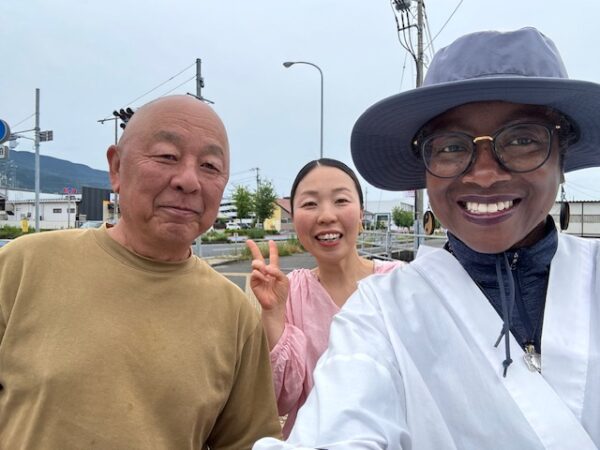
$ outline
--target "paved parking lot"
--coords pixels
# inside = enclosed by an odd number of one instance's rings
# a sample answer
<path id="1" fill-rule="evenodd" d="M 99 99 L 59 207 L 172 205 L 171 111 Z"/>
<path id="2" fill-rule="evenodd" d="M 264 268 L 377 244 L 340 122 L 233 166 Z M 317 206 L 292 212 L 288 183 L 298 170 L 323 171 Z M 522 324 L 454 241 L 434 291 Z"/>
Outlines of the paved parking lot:
<path id="1" fill-rule="evenodd" d="M 249 284 L 251 268 L 249 259 L 245 261 L 236 261 L 225 263 L 219 263 L 213 266 L 214 269 L 221 273 L 241 288 L 246 293 L 253 304 L 259 309 L 258 303 L 252 292 Z M 316 266 L 316 262 L 313 256 L 308 253 L 302 253 L 289 256 L 280 257 L 280 267 L 284 273 L 288 273 L 297 268 L 312 268 Z"/>

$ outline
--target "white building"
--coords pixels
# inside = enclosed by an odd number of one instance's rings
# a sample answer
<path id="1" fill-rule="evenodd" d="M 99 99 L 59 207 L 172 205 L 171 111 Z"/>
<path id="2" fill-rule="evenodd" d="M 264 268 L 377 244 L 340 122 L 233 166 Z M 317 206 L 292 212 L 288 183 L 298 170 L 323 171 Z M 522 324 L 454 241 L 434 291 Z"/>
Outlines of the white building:
<path id="1" fill-rule="evenodd" d="M 365 202 L 365 210 L 364 215 L 365 227 L 369 229 L 377 224 L 383 224 L 385 228 L 392 229 L 396 228 L 392 220 L 392 210 L 397 207 L 404 211 L 414 212 L 414 205 L 398 199 L 399 200 L 383 200 L 379 201 L 367 200 Z"/>
<path id="2" fill-rule="evenodd" d="M 589 201 L 569 201 L 570 209 L 570 219 L 568 228 L 565 232 L 573 235 L 589 237 L 600 237 L 600 201 L 595 200 Z M 551 211 L 551 213 L 557 225 L 560 226 L 560 202 L 556 202 Z"/>
<path id="3" fill-rule="evenodd" d="M 82 199 L 80 194 L 68 195 L 40 193 L 39 198 L 40 229 L 55 229 L 74 228 L 76 225 L 77 209 L 78 202 Z M 35 193 L 31 191 L 4 189 L 0 191 L 0 227 L 7 225 L 21 227 L 21 220 L 27 219 L 31 228 L 35 225 Z"/>

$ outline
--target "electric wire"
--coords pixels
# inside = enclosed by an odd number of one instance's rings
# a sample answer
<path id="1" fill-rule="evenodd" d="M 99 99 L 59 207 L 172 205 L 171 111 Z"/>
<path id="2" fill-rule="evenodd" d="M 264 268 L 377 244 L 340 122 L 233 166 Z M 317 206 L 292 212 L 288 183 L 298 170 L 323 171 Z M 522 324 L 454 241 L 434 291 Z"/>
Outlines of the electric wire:
<path id="1" fill-rule="evenodd" d="M 192 67 L 196 65 L 196 61 L 176 74 L 172 76 L 168 79 L 158 85 L 131 101 L 127 103 L 126 104 L 126 105 L 130 105 L 154 91 L 175 78 L 191 68 Z M 186 82 L 189 81 L 188 79 Z M 165 95 L 167 94 L 162 94 Z"/>
<path id="2" fill-rule="evenodd" d="M 407 12 L 406 16 L 407 22 L 407 26 L 403 31 L 404 36 L 406 41 L 411 49 L 411 53 L 415 55 L 416 55 L 415 60 L 419 59 L 418 58 L 417 52 L 415 52 L 414 48 L 415 48 L 413 43 L 412 40 L 412 32 L 411 34 L 410 29 L 413 25 L 411 24 L 409 16 Z M 408 39 L 405 37 L 408 36 Z"/>
<path id="3" fill-rule="evenodd" d="M 246 173 L 249 172 L 254 171 L 257 169 L 255 168 L 250 168 L 252 169 L 248 169 L 240 171 L 233 173 L 230 174 L 230 176 L 234 176 L 240 174 Z"/>
<path id="4" fill-rule="evenodd" d="M 568 191 L 574 191 L 580 195 L 583 195 L 590 198 L 597 199 L 600 197 L 600 192 L 593 189 L 587 188 L 572 182 L 565 182 L 565 189 Z"/>
<path id="5" fill-rule="evenodd" d="M 166 95 L 172 92 L 190 81 L 196 78 L 196 75 L 195 75 L 190 78 L 176 86 L 170 90 L 161 95 L 161 97 Z"/>
<path id="6" fill-rule="evenodd" d="M 231 184 L 241 184 L 256 183 L 256 178 L 252 177 L 245 177 L 247 178 L 242 178 L 230 179 L 229 182 Z"/>
<path id="7" fill-rule="evenodd" d="M 406 63 L 408 56 L 408 52 L 405 52 L 404 57 L 404 59 L 402 69 L 400 84 L 400 91 L 402 91 L 403 83 L 406 70 Z"/>
<path id="8" fill-rule="evenodd" d="M 423 8 L 425 25 L 425 29 L 429 43 L 424 49 L 424 54 L 428 49 L 429 51 L 430 60 L 433 59 L 434 54 L 435 52 L 432 41 L 432 37 L 429 20 L 425 6 L 424 2 L 423 4 Z M 428 67 L 428 64 L 425 65 Z"/>
<path id="9" fill-rule="evenodd" d="M 430 41 L 429 45 L 427 46 L 433 45 L 434 40 L 436 39 L 446 26 L 452 18 L 462 4 L 464 0 L 460 0 L 456 7 L 437 33 L 436 34 Z"/>
<path id="10" fill-rule="evenodd" d="M 406 28 L 404 21 L 404 15 L 400 12 L 401 24 L 398 19 L 398 15 L 394 6 L 394 1 L 392 0 L 390 4 L 392 9 L 397 29 L 397 37 L 400 44 L 406 51 L 408 54 L 409 52 L 416 64 L 417 63 L 417 59 L 414 53 L 413 49 L 410 48 L 407 43 L 403 42 L 402 38 L 404 34 L 404 31 Z"/>
<path id="11" fill-rule="evenodd" d="M 581 184 L 577 182 L 571 181 L 566 181 L 564 186 L 570 186 L 570 187 L 574 186 L 582 190 L 586 190 L 600 196 L 600 191 Z"/>
<path id="12" fill-rule="evenodd" d="M 35 116 L 35 112 L 33 113 L 24 119 L 10 126 L 13 128 L 14 128 L 23 123 L 29 119 Z"/>

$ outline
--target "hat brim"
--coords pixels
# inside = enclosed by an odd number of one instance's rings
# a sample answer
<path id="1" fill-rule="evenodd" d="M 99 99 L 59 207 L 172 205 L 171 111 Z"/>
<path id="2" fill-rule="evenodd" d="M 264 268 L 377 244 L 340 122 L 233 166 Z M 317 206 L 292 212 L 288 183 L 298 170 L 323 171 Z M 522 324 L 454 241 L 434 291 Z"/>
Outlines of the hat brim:
<path id="1" fill-rule="evenodd" d="M 565 157 L 565 172 L 591 167 L 600 166 L 600 85 L 592 82 L 554 78 L 492 77 L 444 83 L 415 89 L 389 97 L 373 105 L 362 114 L 354 125 L 351 138 L 352 157 L 356 168 L 365 180 L 374 186 L 386 190 L 401 191 L 425 188 L 425 167 L 420 157 L 414 153 L 411 142 L 420 128 L 430 120 L 448 110 L 467 103 L 486 101 L 503 101 L 524 104 L 549 106 L 567 115 L 576 123 L 580 133 L 579 141 L 570 146 Z"/>

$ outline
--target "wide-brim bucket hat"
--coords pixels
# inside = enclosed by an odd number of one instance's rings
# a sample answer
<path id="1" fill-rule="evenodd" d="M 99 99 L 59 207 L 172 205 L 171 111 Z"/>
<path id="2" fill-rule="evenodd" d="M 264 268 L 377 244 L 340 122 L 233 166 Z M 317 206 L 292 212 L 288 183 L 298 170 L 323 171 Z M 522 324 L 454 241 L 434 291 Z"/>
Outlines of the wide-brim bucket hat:
<path id="1" fill-rule="evenodd" d="M 425 188 L 425 166 L 418 152 L 413 148 L 412 141 L 423 126 L 432 119 L 450 109 L 467 103 L 486 101 L 502 101 L 551 107 L 568 116 L 579 133 L 579 139 L 568 147 L 564 163 L 565 172 L 591 167 L 600 166 L 600 84 L 569 79 L 560 55 L 553 42 L 533 27 L 508 32 L 486 31 L 465 35 L 435 54 L 422 86 L 387 98 L 373 105 L 362 114 L 354 125 L 351 138 L 351 148 L 354 164 L 364 179 L 374 186 L 382 189 L 399 191 Z"/>

